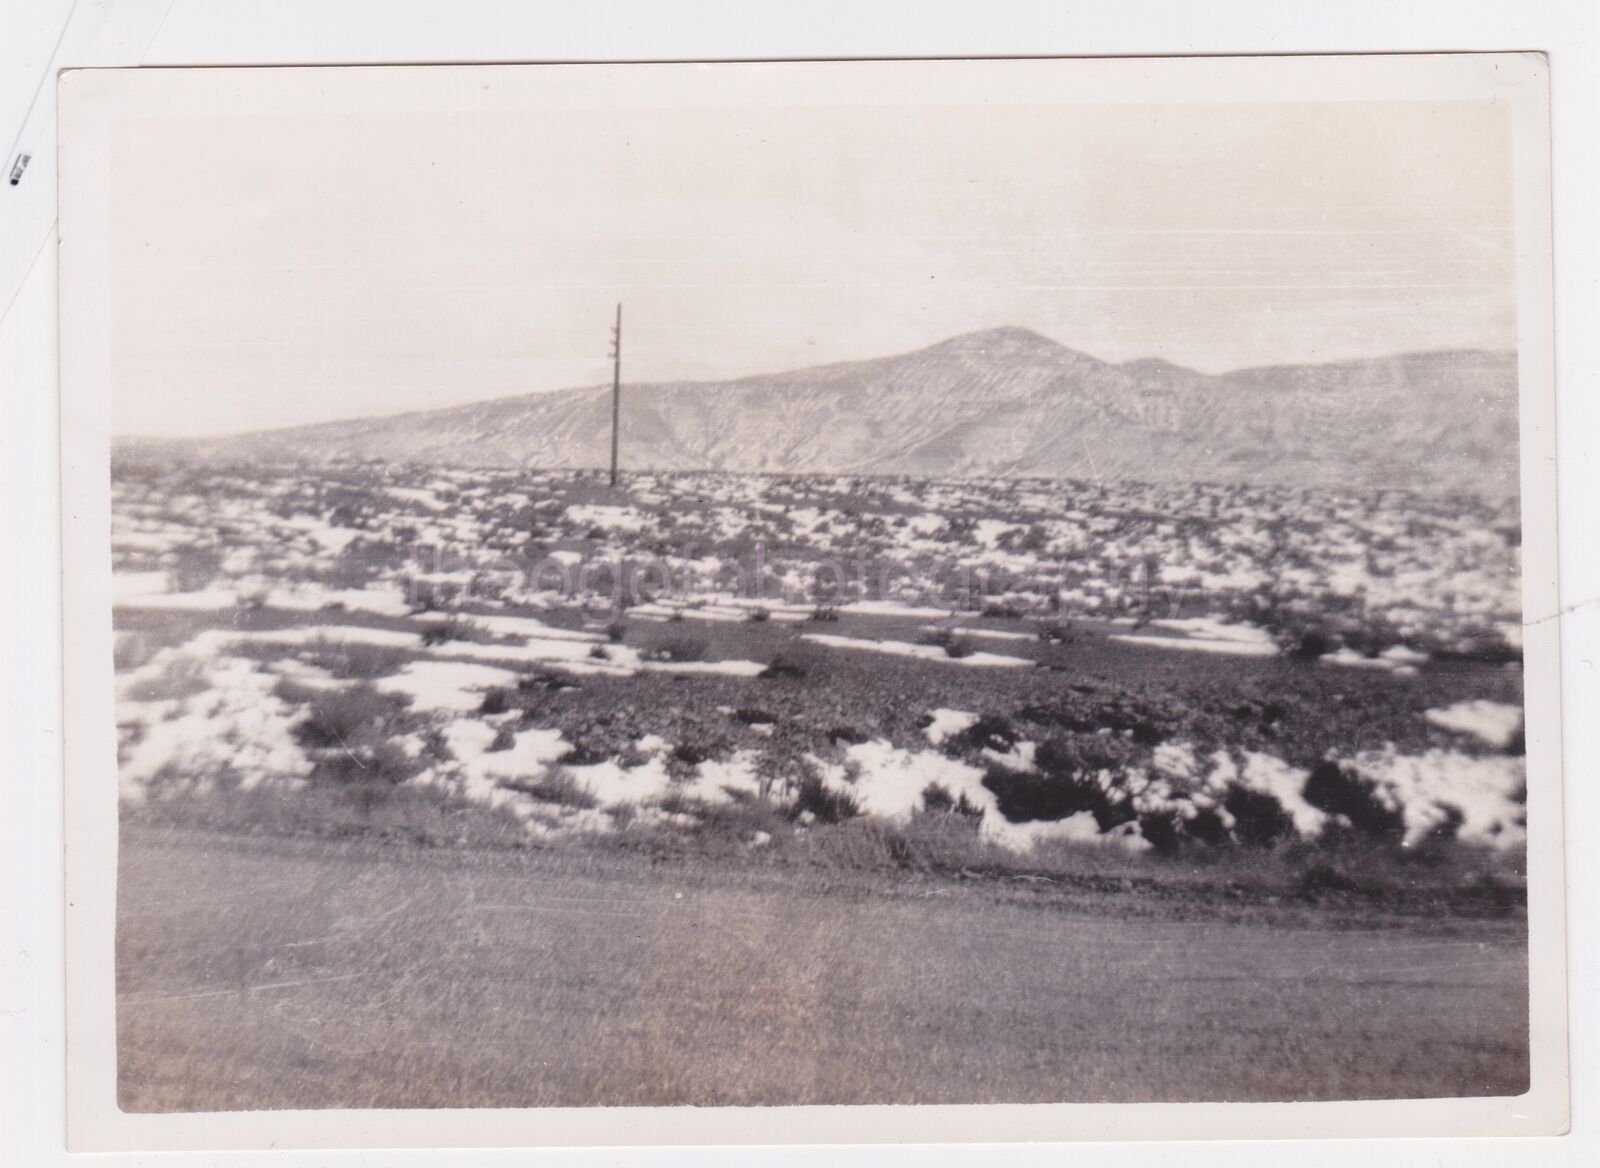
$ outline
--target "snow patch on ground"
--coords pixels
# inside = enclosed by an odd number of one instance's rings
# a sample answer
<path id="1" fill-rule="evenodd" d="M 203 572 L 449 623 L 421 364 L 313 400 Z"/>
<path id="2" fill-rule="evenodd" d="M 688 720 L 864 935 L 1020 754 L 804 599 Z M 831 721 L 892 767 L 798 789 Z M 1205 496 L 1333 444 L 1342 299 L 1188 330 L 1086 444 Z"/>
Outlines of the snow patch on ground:
<path id="1" fill-rule="evenodd" d="M 850 746 L 846 752 L 847 766 L 819 763 L 826 784 L 851 795 L 862 812 L 902 823 L 924 806 L 924 792 L 932 783 L 941 786 L 955 799 L 967 794 L 968 802 L 985 810 L 984 823 L 1000 817 L 993 793 L 982 786 L 983 770 L 933 751 L 909 751 L 897 748 L 886 740 L 878 739 Z M 848 776 L 854 771 L 854 783 Z"/>
<path id="2" fill-rule="evenodd" d="M 918 645 L 895 641 L 875 641 L 829 634 L 803 634 L 801 639 L 831 647 L 871 651 L 926 660 L 934 660 L 972 667 L 1033 667 L 1036 663 L 1032 660 L 982 652 L 974 652 L 964 657 L 950 657 L 943 647 L 935 645 Z"/>
<path id="3" fill-rule="evenodd" d="M 698 765 L 690 793 L 711 803 L 730 802 L 739 797 L 756 797 L 760 794 L 761 780 L 757 768 L 759 757 L 753 750 L 739 750 L 726 761 L 707 760 Z"/>
<path id="4" fill-rule="evenodd" d="M 680 674 L 716 674 L 743 677 L 756 677 L 768 668 L 764 663 L 743 660 L 685 662 L 655 661 L 643 662 L 643 668 L 647 671 Z"/>
<path id="5" fill-rule="evenodd" d="M 201 635 L 235 643 L 280 644 L 291 646 L 305 646 L 323 644 L 361 644 L 383 647 L 421 649 L 419 632 L 414 631 L 347 625 L 308 625 L 281 629 L 234 633 L 220 630 Z M 201 638 L 190 643 L 195 645 Z"/>
<path id="6" fill-rule="evenodd" d="M 295 611 L 319 611 L 332 606 L 350 612 L 360 612 L 389 617 L 406 617 L 411 610 L 402 592 L 397 589 L 373 586 L 361 589 L 331 589 L 312 580 L 291 585 L 272 588 L 265 594 L 267 607 Z"/>
<path id="7" fill-rule="evenodd" d="M 1506 747 L 1523 724 L 1523 712 L 1518 706 L 1486 700 L 1461 701 L 1448 707 L 1425 711 L 1427 722 L 1444 729 L 1474 736 L 1491 745 L 1502 749 Z"/>
<path id="8" fill-rule="evenodd" d="M 647 521 L 647 516 L 632 507 L 607 504 L 571 504 L 566 507 L 565 516 L 570 523 L 589 528 L 599 528 L 606 531 L 619 531 L 636 532 L 643 529 Z"/>
<path id="9" fill-rule="evenodd" d="M 851 746 L 846 752 L 847 766 L 820 765 L 826 785 L 851 795 L 862 812 L 902 824 L 925 805 L 924 795 L 929 785 L 938 785 L 955 801 L 965 800 L 968 805 L 983 811 L 978 830 L 981 838 L 1012 851 L 1024 852 L 1047 840 L 1066 839 L 1100 843 L 1115 842 L 1139 848 L 1147 842 L 1127 832 L 1102 833 L 1091 815 L 1074 816 L 1058 821 L 1009 822 L 1000 811 L 996 795 L 983 785 L 985 770 L 934 751 L 909 751 L 897 748 L 886 740 L 878 739 Z"/>
<path id="10" fill-rule="evenodd" d="M 467 798 L 492 808 L 516 809 L 536 801 L 521 793 L 499 786 L 502 779 L 532 779 L 543 775 L 550 765 L 570 750 L 560 731 L 552 729 L 529 729 L 514 734 L 509 749 L 494 751 L 489 749 L 498 735 L 497 727 L 477 719 L 455 719 L 443 727 L 442 735 L 454 759 L 419 777 L 418 782 L 452 789 Z"/>
<path id="11" fill-rule="evenodd" d="M 949 738 L 970 728 L 978 719 L 978 715 L 968 712 L 944 708 L 931 711 L 932 722 L 923 730 L 931 745 L 940 745 Z"/>
<path id="12" fill-rule="evenodd" d="M 1525 807 L 1517 800 L 1525 781 L 1524 759 L 1507 756 L 1474 757 L 1457 752 L 1434 749 L 1419 755 L 1401 755 L 1390 746 L 1380 750 L 1361 752 L 1347 763 L 1356 773 L 1376 784 L 1380 796 L 1403 814 L 1407 844 L 1413 844 L 1452 818 L 1452 810 L 1462 818 L 1456 836 L 1463 841 L 1505 847 L 1525 840 Z"/>
<path id="13" fill-rule="evenodd" d="M 592 643 L 603 639 L 604 634 L 555 628 L 535 618 L 505 614 L 471 614 L 465 618 L 480 626 L 493 636 L 503 638 L 521 638 Z"/>
<path id="14" fill-rule="evenodd" d="M 312 764 L 291 733 L 300 714 L 272 693 L 276 678 L 243 658 L 192 657 L 181 650 L 166 650 L 145 668 L 163 671 L 175 667 L 192 667 L 204 689 L 186 698 L 142 703 L 124 697 L 118 705 L 120 739 L 119 783 L 121 795 L 132 803 L 144 799 L 149 784 L 166 770 L 180 770 L 194 793 L 204 793 L 223 775 L 236 777 L 241 790 L 274 781 L 296 784 L 312 771 Z M 137 675 L 124 679 L 124 693 L 139 681 Z"/>
<path id="15" fill-rule="evenodd" d="M 840 606 L 838 611 L 842 613 L 912 619 L 936 619 L 951 617 L 952 607 L 941 607 L 915 606 L 887 600 L 862 600 Z"/>
<path id="16" fill-rule="evenodd" d="M 1109 640 L 1142 646 L 1240 656 L 1263 657 L 1276 655 L 1280 650 L 1265 630 L 1247 625 L 1230 625 L 1212 618 L 1191 618 L 1150 621 L 1150 627 L 1184 634 L 1180 636 L 1167 636 L 1144 634 L 1111 634 Z"/>
<path id="17" fill-rule="evenodd" d="M 169 586 L 169 574 L 164 571 L 146 572 L 114 572 L 112 579 L 112 606 L 126 606 L 142 599 L 167 593 Z"/>
<path id="18" fill-rule="evenodd" d="M 933 625 L 922 625 L 919 630 L 926 632 L 940 632 L 953 630 L 962 635 L 1014 641 L 1035 641 L 1039 639 L 1037 634 L 1017 632 L 969 626 Z"/>
<path id="19" fill-rule="evenodd" d="M 124 607 L 167 610 L 210 611 L 234 608 L 238 603 L 238 597 L 235 591 L 227 589 L 208 589 L 201 591 L 125 596 L 117 602 Z"/>
<path id="20" fill-rule="evenodd" d="M 396 674 L 379 680 L 376 684 L 380 691 L 405 694 L 415 710 L 440 710 L 469 711 L 478 709 L 482 704 L 485 691 L 492 688 L 514 686 L 519 675 L 509 670 L 471 662 L 419 660 L 408 663 Z"/>
<path id="21" fill-rule="evenodd" d="M 1393 648 L 1375 657 L 1368 657 L 1346 646 L 1333 653 L 1323 655 L 1318 659 L 1320 663 L 1342 667 L 1386 670 L 1398 676 L 1415 676 L 1418 670 L 1409 658 L 1411 651 L 1406 650 L 1400 655 L 1395 655 Z"/>

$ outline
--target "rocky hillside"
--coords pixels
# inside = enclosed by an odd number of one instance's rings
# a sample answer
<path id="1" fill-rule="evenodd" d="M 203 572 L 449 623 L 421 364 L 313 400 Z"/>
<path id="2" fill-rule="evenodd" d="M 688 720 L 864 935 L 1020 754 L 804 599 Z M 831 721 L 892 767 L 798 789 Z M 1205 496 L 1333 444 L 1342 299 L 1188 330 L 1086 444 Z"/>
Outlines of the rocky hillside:
<path id="1" fill-rule="evenodd" d="M 957 337 L 912 353 L 718 382 L 625 383 L 621 442 L 624 468 L 963 476 L 995 475 L 1399 487 L 1506 495 L 1517 490 L 1517 392 L 1515 355 L 1477 351 L 1430 352 L 1326 364 L 1253 368 L 1211 376 L 1155 359 L 1109 364 L 1025 329 L 1001 328 Z M 602 467 L 609 457 L 610 386 L 593 386 L 413 413 L 210 439 L 121 442 L 119 452 L 173 458 L 318 461 L 360 459 L 480 466 Z"/>

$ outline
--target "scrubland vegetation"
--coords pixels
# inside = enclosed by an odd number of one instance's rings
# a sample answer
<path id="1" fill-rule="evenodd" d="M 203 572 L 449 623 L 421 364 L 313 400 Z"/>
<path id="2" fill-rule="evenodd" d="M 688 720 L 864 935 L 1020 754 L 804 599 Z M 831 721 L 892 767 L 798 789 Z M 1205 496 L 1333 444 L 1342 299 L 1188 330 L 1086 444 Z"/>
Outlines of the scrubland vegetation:
<path id="1" fill-rule="evenodd" d="M 219 789 L 356 787 L 369 810 L 404 787 L 511 815 L 533 841 L 637 831 L 722 831 L 728 804 L 757 804 L 769 839 L 860 816 L 899 832 L 914 818 L 957 810 L 981 846 L 1025 856 L 1050 838 L 1170 855 L 1359 842 L 1413 856 L 1454 846 L 1491 853 L 1514 881 L 1523 829 L 1515 519 L 1481 501 L 1246 488 L 639 475 L 613 493 L 583 474 L 423 473 L 393 468 L 206 470 L 119 467 L 114 545 L 125 603 L 120 612 L 125 791 L 133 803 L 178 799 L 184 809 Z M 259 749 L 219 752 L 219 739 Z"/>

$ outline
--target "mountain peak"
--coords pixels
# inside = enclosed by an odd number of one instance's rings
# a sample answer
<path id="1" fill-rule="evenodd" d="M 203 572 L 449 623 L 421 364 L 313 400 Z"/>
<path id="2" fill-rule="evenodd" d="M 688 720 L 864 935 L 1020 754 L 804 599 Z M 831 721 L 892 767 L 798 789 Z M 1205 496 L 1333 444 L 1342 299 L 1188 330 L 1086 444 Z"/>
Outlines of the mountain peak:
<path id="1" fill-rule="evenodd" d="M 800 474 L 896 474 L 935 478 L 998 474 L 1052 478 L 1135 478 L 1168 482 L 1321 483 L 1498 493 L 1516 490 L 1516 370 L 1513 356 L 1445 354 L 1245 370 L 1215 377 L 1156 359 L 1110 364 L 1021 326 L 971 332 L 910 353 L 721 382 L 630 383 L 623 397 L 621 447 L 628 468 Z M 609 386 L 598 386 L 414 413 L 140 448 L 141 457 L 330 461 L 374 459 L 445 466 L 602 467 L 611 446 Z"/>
<path id="2" fill-rule="evenodd" d="M 1059 357 L 1078 354 L 1053 339 L 1031 329 L 1019 326 L 999 326 L 955 336 L 931 346 L 930 350 L 974 355 L 1012 357 L 1037 355 Z"/>
<path id="3" fill-rule="evenodd" d="M 1186 373 L 1190 371 L 1164 358 L 1158 357 L 1146 357 L 1126 361 L 1121 363 L 1120 367 L 1125 370 L 1142 373 L 1161 374 Z"/>

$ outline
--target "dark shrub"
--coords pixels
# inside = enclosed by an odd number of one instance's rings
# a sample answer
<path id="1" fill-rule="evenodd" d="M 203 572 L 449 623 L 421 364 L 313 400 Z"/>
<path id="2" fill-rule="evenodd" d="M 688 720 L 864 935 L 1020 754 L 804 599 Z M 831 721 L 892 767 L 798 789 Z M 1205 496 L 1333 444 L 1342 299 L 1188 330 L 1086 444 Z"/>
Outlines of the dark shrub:
<path id="1" fill-rule="evenodd" d="M 1324 761 L 1313 769 L 1304 787 L 1304 796 L 1307 802 L 1328 814 L 1346 817 L 1353 828 L 1366 834 L 1398 840 L 1404 833 L 1404 821 L 1400 811 L 1387 806 L 1379 799 L 1375 784 L 1350 772 L 1331 761 Z"/>
<path id="2" fill-rule="evenodd" d="M 1283 840 L 1294 838 L 1295 832 L 1293 821 L 1276 797 L 1268 793 L 1255 791 L 1230 783 L 1223 806 L 1234 819 L 1234 834 L 1240 843 L 1258 847 L 1269 847 Z"/>
<path id="3" fill-rule="evenodd" d="M 707 810 L 703 801 L 677 787 L 669 789 L 654 802 L 660 810 L 669 814 L 698 815 Z"/>
<path id="4" fill-rule="evenodd" d="M 312 642 L 301 654 L 303 660 L 327 670 L 337 678 L 346 679 L 371 680 L 395 673 L 413 656 L 399 648 L 355 642 Z"/>
<path id="5" fill-rule="evenodd" d="M 1162 855 L 1171 855 L 1178 851 L 1183 837 L 1179 815 L 1169 810 L 1142 812 L 1138 817 L 1140 833 L 1152 846 L 1155 852 Z"/>
<path id="6" fill-rule="evenodd" d="M 763 607 L 754 607 L 747 611 L 747 621 L 751 623 L 762 623 L 767 622 L 770 618 L 771 614 L 769 610 Z"/>
<path id="7" fill-rule="evenodd" d="M 608 760 L 613 753 L 603 742 L 582 739 L 570 747 L 560 758 L 561 763 L 571 766 L 593 766 Z"/>
<path id="8" fill-rule="evenodd" d="M 949 738 L 949 748 L 957 752 L 970 749 L 989 749 L 1002 753 L 1011 751 L 1018 738 L 1017 732 L 1010 721 L 1003 716 L 992 714 L 981 715 L 970 727 Z"/>
<path id="9" fill-rule="evenodd" d="M 703 661 L 709 645 L 705 639 L 691 636 L 677 636 L 655 647 L 649 654 L 652 660 L 678 663 Z"/>
<path id="10" fill-rule="evenodd" d="M 1060 644 L 1069 644 L 1074 638 L 1071 628 L 1072 622 L 1067 620 L 1053 623 L 1041 622 L 1037 627 L 1037 635 L 1040 640 L 1047 643 Z"/>
<path id="11" fill-rule="evenodd" d="M 402 750 L 391 742 L 382 741 L 353 745 L 348 749 L 326 752 L 316 763 L 312 775 L 313 779 L 330 779 L 337 783 L 381 786 L 394 786 L 410 778 L 417 770 Z"/>
<path id="12" fill-rule="evenodd" d="M 712 758 L 714 753 L 710 748 L 692 743 L 678 743 L 672 750 L 671 757 L 678 762 L 688 767 L 694 767 Z"/>
<path id="13" fill-rule="evenodd" d="M 1048 774 L 1075 774 L 1105 771 L 1120 774 L 1133 762 L 1134 751 L 1126 742 L 1112 736 L 1089 733 L 1056 735 L 1052 736 L 1039 746 L 1035 760 L 1038 768 Z"/>
<path id="14" fill-rule="evenodd" d="M 510 707 L 508 690 L 496 687 L 485 692 L 480 708 L 480 713 L 486 715 L 496 715 L 505 713 Z"/>
<path id="15" fill-rule="evenodd" d="M 404 698 L 382 694 L 368 686 L 358 686 L 347 689 L 313 691 L 304 720 L 295 725 L 293 733 L 299 744 L 308 749 L 336 749 L 354 742 L 364 742 L 388 729 L 404 709 Z"/>
<path id="16" fill-rule="evenodd" d="M 836 607 L 831 605 L 817 605 L 809 615 L 807 620 L 818 622 L 837 622 L 839 618 Z"/>
<path id="17" fill-rule="evenodd" d="M 972 805 L 964 791 L 959 798 L 952 797 L 948 789 L 937 783 L 929 783 L 922 792 L 923 810 L 930 813 L 943 814 L 954 814 L 976 820 L 982 817 L 984 813 L 983 808 Z"/>
<path id="18" fill-rule="evenodd" d="M 317 691 L 308 704 L 305 718 L 293 726 L 292 735 L 314 760 L 312 778 L 347 785 L 393 786 L 411 777 L 418 768 L 391 740 L 402 729 L 405 700 L 380 693 L 366 685 L 349 689 Z"/>
<path id="19" fill-rule="evenodd" d="M 809 811 L 821 823 L 837 823 L 860 814 L 859 805 L 850 793 L 828 788 L 819 777 L 813 774 L 802 778 L 797 785 L 793 810 L 796 815 Z"/>
<path id="20" fill-rule="evenodd" d="M 1193 839 L 1210 846 L 1218 846 L 1226 843 L 1229 838 L 1229 832 L 1220 815 L 1213 808 L 1202 808 L 1183 824 L 1186 835 Z"/>
<path id="21" fill-rule="evenodd" d="M 1345 646 L 1369 658 L 1375 658 L 1386 649 L 1404 644 L 1404 639 L 1397 628 L 1389 622 L 1380 619 L 1346 625 L 1340 634 Z"/>
<path id="22" fill-rule="evenodd" d="M 548 774 L 534 778 L 510 780 L 506 779 L 499 781 L 501 787 L 531 795 L 535 798 L 581 810 L 593 809 L 598 806 L 598 800 L 591 790 L 564 769 L 559 768 Z"/>
<path id="23" fill-rule="evenodd" d="M 958 659 L 970 656 L 976 651 L 972 638 L 961 634 L 953 628 L 942 627 L 926 631 L 919 639 L 920 644 L 941 647 L 949 657 Z"/>
<path id="24" fill-rule="evenodd" d="M 432 647 L 454 640 L 470 640 L 477 633 L 477 626 L 457 616 L 452 616 L 443 620 L 430 622 L 421 629 L 422 645 Z"/>
<path id="25" fill-rule="evenodd" d="M 1137 815 L 1126 801 L 1112 799 L 1092 777 L 1069 773 L 1046 775 L 1017 772 L 1001 768 L 992 768 L 985 775 L 983 785 L 995 794 L 1000 812 L 1009 822 L 1056 821 L 1084 811 L 1092 813 L 1102 831 L 1133 820 Z"/>
<path id="26" fill-rule="evenodd" d="M 605 627 L 604 631 L 608 639 L 615 644 L 623 641 L 626 633 L 626 623 L 619 619 L 611 622 Z"/>
<path id="27" fill-rule="evenodd" d="M 1291 635 L 1289 655 L 1294 658 L 1304 660 L 1312 660 L 1323 656 L 1333 651 L 1337 646 L 1335 639 L 1326 632 L 1313 629 L 1297 635 Z"/>
<path id="28" fill-rule="evenodd" d="M 801 678 L 805 676 L 805 669 L 797 664 L 780 656 L 768 664 L 757 677 L 768 680 L 780 678 Z"/>

